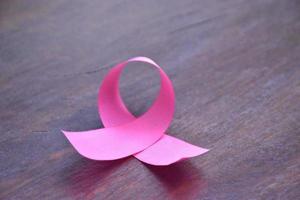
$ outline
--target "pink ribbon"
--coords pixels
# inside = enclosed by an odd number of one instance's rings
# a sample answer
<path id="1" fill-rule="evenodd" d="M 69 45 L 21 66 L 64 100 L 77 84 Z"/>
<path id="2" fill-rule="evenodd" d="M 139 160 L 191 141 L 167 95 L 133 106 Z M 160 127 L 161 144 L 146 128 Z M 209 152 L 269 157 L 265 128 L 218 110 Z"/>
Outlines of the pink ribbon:
<path id="1" fill-rule="evenodd" d="M 82 156 L 95 160 L 113 160 L 123 158 L 132 155 L 143 162 L 154 165 L 169 165 L 182 159 L 196 156 L 205 153 L 209 149 L 200 148 L 173 137 L 165 134 L 165 132 L 169 126 L 173 117 L 175 100 L 174 92 L 172 84 L 165 72 L 151 59 L 144 57 L 135 57 L 119 64 L 112 68 L 104 80 L 99 90 L 98 101 L 98 107 L 99 113 L 105 128 L 80 132 L 74 132 L 62 131 L 73 146 Z M 157 97 L 155 101 L 148 111 L 141 116 L 137 118 L 130 113 L 124 104 L 121 98 L 118 85 L 120 75 L 123 69 L 129 62 L 144 62 L 152 65 L 159 71 L 161 86 Z"/>

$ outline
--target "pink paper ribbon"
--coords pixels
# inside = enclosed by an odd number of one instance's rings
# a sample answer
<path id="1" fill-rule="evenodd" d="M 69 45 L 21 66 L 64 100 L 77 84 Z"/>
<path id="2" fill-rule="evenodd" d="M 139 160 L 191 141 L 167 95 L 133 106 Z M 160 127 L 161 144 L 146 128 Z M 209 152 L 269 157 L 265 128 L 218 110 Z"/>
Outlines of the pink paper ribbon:
<path id="1" fill-rule="evenodd" d="M 173 137 L 165 134 L 165 132 L 169 126 L 173 117 L 175 100 L 174 92 L 172 84 L 165 72 L 151 59 L 144 57 L 135 57 L 119 64 L 112 68 L 104 80 L 99 90 L 98 101 L 98 107 L 99 113 L 105 128 L 80 132 L 73 132 L 63 131 L 66 137 L 78 152 L 85 157 L 95 160 L 113 160 L 123 158 L 132 155 L 143 162 L 154 165 L 169 165 L 182 159 L 196 156 L 204 153 L 209 150 L 195 146 Z M 145 62 L 155 67 L 159 71 L 161 86 L 157 97 L 155 101 L 148 111 L 141 116 L 137 118 L 130 113 L 124 104 L 121 98 L 118 85 L 120 75 L 123 69 L 129 62 Z"/>

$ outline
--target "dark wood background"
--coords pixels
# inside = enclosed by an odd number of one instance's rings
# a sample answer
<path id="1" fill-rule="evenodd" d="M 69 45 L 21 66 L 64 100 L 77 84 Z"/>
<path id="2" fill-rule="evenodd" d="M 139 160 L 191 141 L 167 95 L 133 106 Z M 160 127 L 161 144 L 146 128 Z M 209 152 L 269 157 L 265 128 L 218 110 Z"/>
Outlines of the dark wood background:
<path id="1" fill-rule="evenodd" d="M 236 0 L 130 1 L 28 0 L 1 0 L 0 5 L 0 176 L 0 199 L 192 199 L 300 199 L 300 10 L 300 0 Z M 102 127 L 97 111 L 97 94 L 99 86 L 108 69 L 118 62 L 139 55 L 151 57 L 163 67 L 173 82 L 176 92 L 176 114 L 168 132 L 172 135 L 197 145 L 211 149 L 210 153 L 167 167 L 154 167 L 143 164 L 132 157 L 112 162 L 97 162 L 86 159 L 77 154 L 59 130 L 63 129 L 76 131 Z M 158 78 L 151 68 L 133 64 L 124 73 L 121 83 L 122 94 L 130 110 L 137 115 L 147 110 L 158 89 Z"/>

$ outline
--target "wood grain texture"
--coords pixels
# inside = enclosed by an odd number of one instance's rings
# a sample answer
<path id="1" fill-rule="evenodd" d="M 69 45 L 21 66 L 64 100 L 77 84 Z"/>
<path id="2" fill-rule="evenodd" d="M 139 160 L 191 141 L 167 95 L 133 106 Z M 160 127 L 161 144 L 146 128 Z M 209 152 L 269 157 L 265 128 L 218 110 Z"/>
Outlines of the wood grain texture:
<path id="1" fill-rule="evenodd" d="M 211 199 L 300 199 L 300 4 L 299 0 L 241 0 L 129 1 L 29 0 L 1 0 L 0 6 L 0 199 Z M 102 127 L 97 111 L 97 91 L 102 79 L 113 64 L 137 55 L 144 55 L 152 58 L 164 68 L 174 84 L 176 95 L 176 113 L 168 133 L 199 146 L 212 149 L 208 154 L 167 167 L 154 167 L 143 164 L 132 157 L 112 162 L 97 162 L 86 159 L 77 154 L 61 133 L 60 129 L 79 131 Z M 121 83 L 122 94 L 130 110 L 139 115 L 148 108 L 158 89 L 158 78 L 153 70 L 139 65 L 133 65 L 124 72 Z"/>

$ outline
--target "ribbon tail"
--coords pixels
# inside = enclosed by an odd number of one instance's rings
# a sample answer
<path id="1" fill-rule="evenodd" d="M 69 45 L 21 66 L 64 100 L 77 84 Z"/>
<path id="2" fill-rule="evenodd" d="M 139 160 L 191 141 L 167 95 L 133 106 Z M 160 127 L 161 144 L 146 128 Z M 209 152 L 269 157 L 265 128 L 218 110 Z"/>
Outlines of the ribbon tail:
<path id="1" fill-rule="evenodd" d="M 162 166 L 169 165 L 184 159 L 197 156 L 205 153 L 209 151 L 208 149 L 202 148 L 188 143 L 171 136 L 165 134 L 162 138 L 152 145 L 146 149 L 134 155 L 135 157 L 141 161 L 151 165 Z"/>

